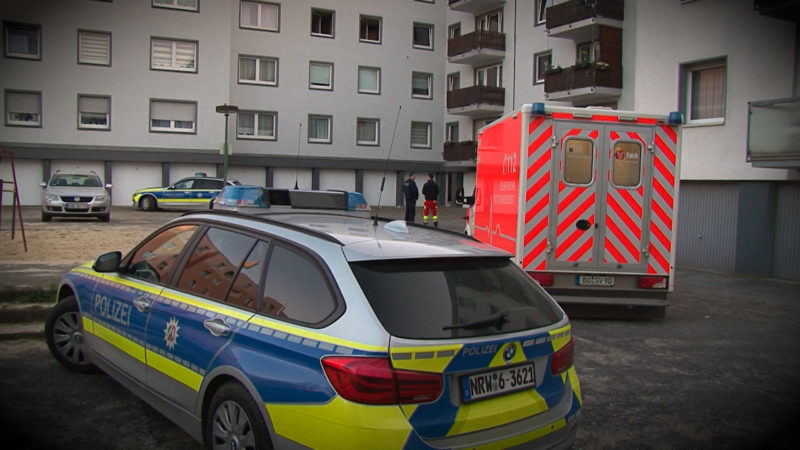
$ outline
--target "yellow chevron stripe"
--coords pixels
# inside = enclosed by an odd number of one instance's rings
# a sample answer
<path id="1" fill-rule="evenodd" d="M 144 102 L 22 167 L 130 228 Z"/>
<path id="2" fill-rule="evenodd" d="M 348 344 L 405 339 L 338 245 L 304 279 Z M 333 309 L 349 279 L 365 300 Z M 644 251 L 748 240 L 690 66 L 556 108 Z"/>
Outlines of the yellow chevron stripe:
<path id="1" fill-rule="evenodd" d="M 103 340 L 122 351 L 143 364 L 146 363 L 144 347 L 117 333 L 103 325 L 90 319 L 84 318 L 84 324 L 88 321 L 92 324 L 93 334 Z"/>
<path id="2" fill-rule="evenodd" d="M 513 422 L 547 410 L 548 409 L 545 399 L 534 389 L 529 389 L 520 392 L 461 405 L 456 416 L 453 426 L 448 432 L 448 436 L 457 435 L 490 428 Z"/>

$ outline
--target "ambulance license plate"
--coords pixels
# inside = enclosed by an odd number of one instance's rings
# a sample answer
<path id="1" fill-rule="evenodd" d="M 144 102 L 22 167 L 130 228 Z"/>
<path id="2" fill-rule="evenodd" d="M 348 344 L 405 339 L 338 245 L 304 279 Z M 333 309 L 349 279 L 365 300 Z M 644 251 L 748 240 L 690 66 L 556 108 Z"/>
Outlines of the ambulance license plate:
<path id="1" fill-rule="evenodd" d="M 460 379 L 463 403 L 470 402 L 486 398 L 518 391 L 535 387 L 536 384 L 534 366 L 532 363 L 496 370 L 483 372 L 476 374 L 465 376 Z"/>
<path id="2" fill-rule="evenodd" d="M 576 278 L 576 284 L 583 286 L 614 286 L 615 280 L 613 276 L 607 276 L 585 275 L 577 275 Z"/>

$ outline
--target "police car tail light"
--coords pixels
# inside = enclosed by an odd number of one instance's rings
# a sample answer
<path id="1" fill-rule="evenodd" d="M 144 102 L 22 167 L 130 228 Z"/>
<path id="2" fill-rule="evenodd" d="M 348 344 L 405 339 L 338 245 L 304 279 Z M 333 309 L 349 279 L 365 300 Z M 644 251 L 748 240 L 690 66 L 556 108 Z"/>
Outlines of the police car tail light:
<path id="1" fill-rule="evenodd" d="M 551 360 L 550 369 L 552 375 L 558 375 L 570 368 L 573 364 L 574 358 L 574 341 L 570 337 L 570 341 L 564 346 L 553 354 L 553 356 Z"/>
<path id="2" fill-rule="evenodd" d="M 322 362 L 326 375 L 337 393 L 347 400 L 367 404 L 396 404 L 423 403 L 432 401 L 440 396 L 443 386 L 443 380 L 440 374 L 427 373 L 393 369 L 388 358 L 356 357 L 341 357 L 336 356 L 324 358 Z"/>

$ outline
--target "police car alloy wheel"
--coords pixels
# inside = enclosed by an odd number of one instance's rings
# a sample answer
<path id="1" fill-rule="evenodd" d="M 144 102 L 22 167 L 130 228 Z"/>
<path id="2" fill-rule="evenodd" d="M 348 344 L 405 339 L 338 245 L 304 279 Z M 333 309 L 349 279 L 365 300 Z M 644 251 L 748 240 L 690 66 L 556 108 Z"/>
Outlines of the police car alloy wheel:
<path id="1" fill-rule="evenodd" d="M 262 418 L 256 403 L 249 394 L 238 382 L 227 382 L 215 394 L 209 406 L 206 423 L 206 440 L 207 448 L 222 450 L 242 450 L 271 449 L 272 445 Z"/>
<path id="2" fill-rule="evenodd" d="M 47 317 L 45 325 L 45 336 L 50 351 L 59 362 L 68 369 L 76 372 L 89 373 L 98 371 L 88 360 L 84 351 L 84 336 L 81 319 L 76 300 L 74 296 L 69 296 L 60 301 L 52 308 Z"/>

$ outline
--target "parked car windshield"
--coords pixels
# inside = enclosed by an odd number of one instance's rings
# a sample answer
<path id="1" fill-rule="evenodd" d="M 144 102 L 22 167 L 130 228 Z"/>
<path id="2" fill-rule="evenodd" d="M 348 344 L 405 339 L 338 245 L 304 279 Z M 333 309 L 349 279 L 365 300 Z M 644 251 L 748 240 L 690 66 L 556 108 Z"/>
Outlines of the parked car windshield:
<path id="1" fill-rule="evenodd" d="M 471 259 L 402 260 L 353 262 L 351 267 L 370 304 L 386 330 L 394 336 L 415 339 L 430 339 L 493 335 L 519 331 L 551 325 L 562 319 L 563 314 L 546 293 L 523 271 L 507 259 Z"/>
<path id="2" fill-rule="evenodd" d="M 68 174 L 59 174 L 52 177 L 50 182 L 50 186 L 63 187 L 101 187 L 102 184 L 98 176 L 94 175 Z"/>

